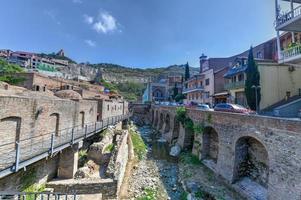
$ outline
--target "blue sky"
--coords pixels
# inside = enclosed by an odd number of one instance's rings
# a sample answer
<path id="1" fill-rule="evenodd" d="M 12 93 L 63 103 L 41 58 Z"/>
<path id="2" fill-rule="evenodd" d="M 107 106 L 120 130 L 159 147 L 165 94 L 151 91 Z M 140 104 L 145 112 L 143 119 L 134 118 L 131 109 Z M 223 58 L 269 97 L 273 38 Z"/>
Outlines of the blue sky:
<path id="1" fill-rule="evenodd" d="M 275 31 L 273 26 L 274 18 L 274 0 L 184 0 L 7 0 L 1 2 L 0 13 L 0 25 L 1 29 L 0 48 L 38 52 L 55 52 L 63 48 L 68 56 L 79 62 L 88 62 L 95 63 L 106 62 L 135 67 L 156 67 L 189 62 L 193 66 L 198 67 L 198 58 L 203 52 L 210 57 L 221 57 L 234 55 L 248 49 L 252 45 L 258 44 L 275 36 Z"/>

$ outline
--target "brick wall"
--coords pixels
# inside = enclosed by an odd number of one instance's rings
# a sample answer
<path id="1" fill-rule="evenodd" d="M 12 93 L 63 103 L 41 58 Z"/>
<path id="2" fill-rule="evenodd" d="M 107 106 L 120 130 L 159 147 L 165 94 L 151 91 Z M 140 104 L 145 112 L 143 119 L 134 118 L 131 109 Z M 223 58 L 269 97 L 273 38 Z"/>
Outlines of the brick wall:
<path id="1" fill-rule="evenodd" d="M 214 168 L 215 172 L 220 175 L 231 185 L 236 182 L 238 177 L 244 173 L 248 173 L 252 179 L 267 188 L 268 195 L 268 199 L 300 199 L 301 187 L 300 183 L 301 175 L 300 167 L 301 165 L 301 134 L 301 122 L 298 120 L 293 120 L 260 116 L 217 112 L 207 112 L 190 109 L 188 109 L 187 115 L 193 120 L 195 124 L 204 124 L 205 127 L 213 129 L 217 133 L 217 137 L 212 138 L 212 136 L 208 137 L 212 144 L 208 146 L 208 154 L 212 157 L 218 157 Z M 168 114 L 175 116 L 175 107 L 160 107 L 156 106 L 152 108 L 157 112 L 154 121 L 158 121 L 161 113 Z M 204 139 L 204 135 L 195 141 L 193 152 L 201 157 L 204 152 L 203 145 Z M 246 171 L 239 171 L 246 160 L 252 165 L 246 167 Z M 185 138 L 180 133 L 180 138 Z"/>

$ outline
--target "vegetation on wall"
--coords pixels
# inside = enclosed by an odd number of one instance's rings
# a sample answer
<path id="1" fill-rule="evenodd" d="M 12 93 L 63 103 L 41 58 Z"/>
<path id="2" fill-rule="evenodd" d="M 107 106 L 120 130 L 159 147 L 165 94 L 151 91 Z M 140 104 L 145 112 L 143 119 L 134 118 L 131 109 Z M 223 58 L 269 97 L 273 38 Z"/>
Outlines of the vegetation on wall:
<path id="1" fill-rule="evenodd" d="M 192 120 L 187 116 L 187 111 L 185 107 L 178 107 L 176 110 L 176 118 L 185 128 L 190 130 L 193 131 L 194 129 L 194 124 Z"/>
<path id="2" fill-rule="evenodd" d="M 194 133 L 199 134 L 203 134 L 205 129 L 205 127 L 204 123 L 200 123 L 202 124 L 195 124 L 193 128 L 194 129 Z"/>
<path id="3" fill-rule="evenodd" d="M 246 72 L 245 92 L 246 97 L 248 105 L 252 110 L 256 110 L 256 104 L 260 105 L 259 104 L 261 99 L 260 89 L 257 90 L 258 97 L 256 103 L 256 98 L 255 89 L 251 87 L 254 86 L 259 86 L 260 84 L 260 75 L 258 69 L 258 67 L 254 59 L 253 53 L 253 49 L 251 46 L 249 53 L 248 60 L 248 64 Z"/>
<path id="4" fill-rule="evenodd" d="M 147 147 L 140 135 L 140 134 L 137 133 L 133 130 L 131 129 L 129 130 L 131 138 L 133 144 L 134 152 L 138 159 L 141 160 L 145 158 L 147 151 Z"/>
<path id="5" fill-rule="evenodd" d="M 26 80 L 25 78 L 17 77 L 13 77 L 15 76 L 9 74 L 12 74 L 20 72 L 24 72 L 23 67 L 22 69 L 19 65 L 9 64 L 7 61 L 0 59 L 0 81 L 6 82 L 12 85 L 15 85 L 20 83 Z"/>

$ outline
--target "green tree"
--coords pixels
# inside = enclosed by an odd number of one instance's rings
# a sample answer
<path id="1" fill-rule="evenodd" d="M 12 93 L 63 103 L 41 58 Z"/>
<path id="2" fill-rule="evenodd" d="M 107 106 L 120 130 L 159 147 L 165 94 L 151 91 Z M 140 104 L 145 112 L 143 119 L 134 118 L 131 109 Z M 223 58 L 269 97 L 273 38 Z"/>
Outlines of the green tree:
<path id="1" fill-rule="evenodd" d="M 260 84 L 260 75 L 258 69 L 258 67 L 254 59 L 253 52 L 253 47 L 251 46 L 249 53 L 247 67 L 246 73 L 245 92 L 248 105 L 252 110 L 256 110 L 256 98 L 255 89 L 251 87 L 253 86 L 259 86 Z M 257 104 L 259 105 L 261 98 L 260 88 L 257 91 Z"/>
<path id="2" fill-rule="evenodd" d="M 187 61 L 187 64 L 185 66 L 185 81 L 187 81 L 190 77 L 189 65 Z"/>
<path id="3" fill-rule="evenodd" d="M 0 81 L 6 82 L 12 85 L 16 85 L 26 80 L 24 79 L 26 78 L 18 77 L 14 76 L 15 73 L 24 72 L 24 71 L 19 65 L 9 64 L 7 61 L 0 59 Z"/>
<path id="4" fill-rule="evenodd" d="M 175 101 L 175 97 L 178 95 L 178 91 L 177 84 L 176 82 L 173 89 L 173 93 L 172 97 Z"/>

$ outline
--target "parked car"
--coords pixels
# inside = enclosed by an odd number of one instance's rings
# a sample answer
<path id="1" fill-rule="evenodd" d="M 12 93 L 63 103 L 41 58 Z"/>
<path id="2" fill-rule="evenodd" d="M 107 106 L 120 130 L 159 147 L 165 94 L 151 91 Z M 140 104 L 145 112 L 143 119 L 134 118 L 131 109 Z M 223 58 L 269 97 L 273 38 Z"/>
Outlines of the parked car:
<path id="1" fill-rule="evenodd" d="M 214 107 L 214 111 L 230 112 L 237 113 L 251 114 L 255 114 L 256 112 L 253 111 L 242 106 L 237 104 L 221 103 L 219 104 L 218 104 Z"/>
<path id="2" fill-rule="evenodd" d="M 212 107 L 211 109 L 209 105 L 205 104 L 199 104 L 195 107 L 199 110 L 209 111 L 213 111 L 213 110 Z"/>

